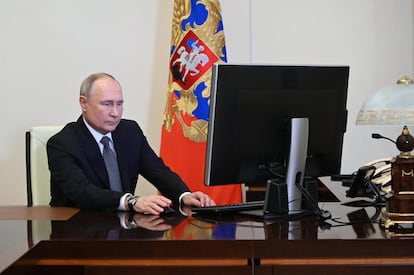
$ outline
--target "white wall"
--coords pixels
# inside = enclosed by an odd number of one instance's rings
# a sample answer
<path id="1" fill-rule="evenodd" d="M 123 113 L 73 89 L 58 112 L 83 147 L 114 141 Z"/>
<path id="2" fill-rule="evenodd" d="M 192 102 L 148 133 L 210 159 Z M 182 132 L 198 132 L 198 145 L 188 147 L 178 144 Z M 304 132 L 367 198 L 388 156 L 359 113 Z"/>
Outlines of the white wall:
<path id="1" fill-rule="evenodd" d="M 0 133 L 0 166 L 1 180 L 0 205 L 26 204 L 24 142 L 24 132 L 34 125 L 59 125 L 76 119 L 80 113 L 77 101 L 80 81 L 91 72 L 104 71 L 115 75 L 122 84 L 126 101 L 124 116 L 139 121 L 155 151 L 159 149 L 162 115 L 165 102 L 173 0 L 35 0 L 0 0 L 0 84 L 2 129 Z M 344 147 L 343 172 L 351 172 L 367 160 L 378 157 L 396 155 L 396 150 L 390 142 L 370 140 L 370 134 L 375 131 L 394 138 L 401 132 L 400 127 L 386 127 L 354 126 L 354 120 L 363 100 L 380 88 L 395 82 L 401 75 L 413 76 L 413 4 L 412 0 L 249 0 L 221 0 L 229 62 L 240 63 L 331 64 L 346 64 L 351 66 L 348 101 L 349 117 Z"/>

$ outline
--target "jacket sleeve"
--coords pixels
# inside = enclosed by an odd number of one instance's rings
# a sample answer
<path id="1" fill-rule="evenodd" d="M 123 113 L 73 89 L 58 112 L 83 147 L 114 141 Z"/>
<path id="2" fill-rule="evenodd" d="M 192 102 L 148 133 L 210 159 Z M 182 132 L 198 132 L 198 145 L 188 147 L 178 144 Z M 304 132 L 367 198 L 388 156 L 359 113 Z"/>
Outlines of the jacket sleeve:
<path id="1" fill-rule="evenodd" d="M 121 157 L 125 154 L 129 154 L 129 171 L 136 169 L 138 173 L 148 180 L 152 184 L 165 196 L 169 198 L 176 204 L 179 202 L 179 196 L 185 192 L 190 192 L 190 190 L 178 174 L 172 171 L 154 151 L 149 144 L 142 130 L 135 121 L 126 121 L 130 123 L 127 131 L 121 127 L 119 133 L 123 133 L 117 137 L 113 135 L 115 146 L 127 143 L 129 144 L 127 151 L 123 152 L 125 149 L 117 149 L 117 152 Z M 131 177 L 130 181 L 134 181 L 135 179 Z M 118 141 L 114 139 L 118 137 Z"/>

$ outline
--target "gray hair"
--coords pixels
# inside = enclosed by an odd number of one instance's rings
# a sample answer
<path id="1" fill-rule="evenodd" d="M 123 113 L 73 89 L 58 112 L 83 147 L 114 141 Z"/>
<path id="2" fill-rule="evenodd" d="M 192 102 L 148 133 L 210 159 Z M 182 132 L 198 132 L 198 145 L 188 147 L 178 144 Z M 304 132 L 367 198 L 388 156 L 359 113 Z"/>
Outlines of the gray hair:
<path id="1" fill-rule="evenodd" d="M 114 80 L 120 85 L 118 81 L 112 75 L 105 73 L 96 73 L 89 75 L 87 78 L 82 81 L 80 88 L 80 95 L 85 97 L 88 98 L 89 96 L 94 83 L 99 79 L 106 77 L 108 77 Z"/>

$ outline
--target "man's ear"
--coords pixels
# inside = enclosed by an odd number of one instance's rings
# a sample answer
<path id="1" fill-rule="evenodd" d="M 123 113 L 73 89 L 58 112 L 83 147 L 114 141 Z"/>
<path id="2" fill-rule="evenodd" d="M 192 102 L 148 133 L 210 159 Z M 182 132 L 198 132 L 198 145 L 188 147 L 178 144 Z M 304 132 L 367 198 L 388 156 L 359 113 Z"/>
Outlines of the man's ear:
<path id="1" fill-rule="evenodd" d="M 79 101 L 82 111 L 86 111 L 87 100 L 86 97 L 81 95 L 79 98 Z"/>

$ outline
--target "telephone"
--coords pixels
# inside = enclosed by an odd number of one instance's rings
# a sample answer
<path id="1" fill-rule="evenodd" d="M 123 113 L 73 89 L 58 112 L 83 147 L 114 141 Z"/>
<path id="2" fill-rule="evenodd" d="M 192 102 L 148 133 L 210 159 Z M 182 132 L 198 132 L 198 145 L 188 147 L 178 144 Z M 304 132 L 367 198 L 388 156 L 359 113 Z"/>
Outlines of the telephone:
<path id="1" fill-rule="evenodd" d="M 374 200 L 372 202 L 365 202 L 371 204 L 378 204 L 382 202 L 381 196 L 386 193 L 391 192 L 391 166 L 392 158 L 380 158 L 369 162 L 362 166 L 355 172 L 351 175 L 342 179 L 344 185 L 349 186 L 349 188 L 346 193 L 347 197 L 353 198 L 360 197 L 366 197 Z"/>
<path id="2" fill-rule="evenodd" d="M 360 197 L 367 197 L 374 198 L 379 196 L 379 190 L 375 189 L 375 185 L 371 182 L 371 178 L 372 178 L 375 172 L 375 166 L 371 165 L 365 165 L 360 167 L 357 172 L 351 184 L 346 192 L 346 196 L 351 198 Z"/>
<path id="3" fill-rule="evenodd" d="M 371 161 L 361 166 L 361 168 L 369 166 L 373 166 L 374 171 L 370 176 L 370 180 L 375 184 L 385 187 L 390 185 L 391 177 L 391 162 L 393 158 L 380 158 Z M 360 169 L 349 175 L 335 175 L 331 176 L 331 180 L 336 181 L 342 181 L 344 186 L 351 186 L 355 179 Z"/>
<path id="4" fill-rule="evenodd" d="M 380 158 L 382 159 L 377 159 L 370 162 L 365 165 L 371 165 L 375 167 L 375 171 L 371 178 L 371 182 L 376 185 L 380 187 L 382 191 L 386 192 L 390 192 L 391 190 L 391 164 L 392 158 Z"/>

